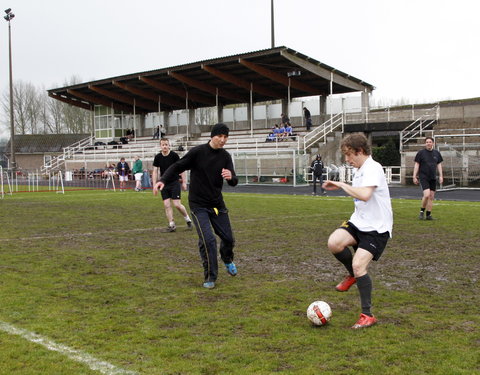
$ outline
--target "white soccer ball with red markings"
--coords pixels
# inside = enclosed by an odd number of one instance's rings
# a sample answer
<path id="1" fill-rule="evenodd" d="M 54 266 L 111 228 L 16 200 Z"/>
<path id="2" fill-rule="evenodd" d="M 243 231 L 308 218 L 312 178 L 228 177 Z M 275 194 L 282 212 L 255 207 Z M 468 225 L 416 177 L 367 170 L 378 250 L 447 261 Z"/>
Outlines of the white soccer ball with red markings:
<path id="1" fill-rule="evenodd" d="M 332 313 L 330 306 L 326 302 L 322 301 L 316 301 L 311 303 L 307 309 L 307 316 L 310 321 L 315 325 L 320 326 L 327 324 L 330 319 L 331 319 Z"/>

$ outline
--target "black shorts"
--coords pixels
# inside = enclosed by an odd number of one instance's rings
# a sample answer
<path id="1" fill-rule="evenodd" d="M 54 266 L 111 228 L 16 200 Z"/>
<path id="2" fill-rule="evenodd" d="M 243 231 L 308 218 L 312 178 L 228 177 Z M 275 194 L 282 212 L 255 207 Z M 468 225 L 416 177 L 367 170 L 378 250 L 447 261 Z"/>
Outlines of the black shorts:
<path id="1" fill-rule="evenodd" d="M 422 189 L 423 190 L 429 189 L 433 191 L 436 191 L 436 179 L 429 179 L 423 176 L 420 176 L 419 178 L 419 182 Z"/>
<path id="2" fill-rule="evenodd" d="M 161 195 L 163 200 L 170 199 L 178 200 L 181 199 L 181 187 L 180 182 L 176 181 L 174 182 L 169 184 L 164 186 L 164 187 L 161 191 Z"/>
<path id="3" fill-rule="evenodd" d="M 373 260 L 377 261 L 382 254 L 386 246 L 389 236 L 389 232 L 379 233 L 376 231 L 371 231 L 365 232 L 361 231 L 354 225 L 349 221 L 344 221 L 340 227 L 340 228 L 344 229 L 353 236 L 357 244 L 353 246 L 354 252 L 359 248 L 364 249 L 369 252 L 373 255 Z"/>

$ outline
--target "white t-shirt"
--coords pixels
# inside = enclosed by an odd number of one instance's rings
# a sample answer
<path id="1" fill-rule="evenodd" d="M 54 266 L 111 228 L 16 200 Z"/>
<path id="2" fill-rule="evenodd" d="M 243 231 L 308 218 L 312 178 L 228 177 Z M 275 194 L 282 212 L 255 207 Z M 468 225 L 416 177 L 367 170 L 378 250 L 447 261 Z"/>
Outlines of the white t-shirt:
<path id="1" fill-rule="evenodd" d="M 353 170 L 353 176 L 352 187 L 365 187 L 374 186 L 376 187 L 370 199 L 365 202 L 358 199 L 354 199 L 355 205 L 355 210 L 350 219 L 350 220 L 361 232 L 376 231 L 379 233 L 389 232 L 390 237 L 392 237 L 393 216 L 389 191 L 385 176 L 381 165 L 369 156 L 361 167 Z"/>

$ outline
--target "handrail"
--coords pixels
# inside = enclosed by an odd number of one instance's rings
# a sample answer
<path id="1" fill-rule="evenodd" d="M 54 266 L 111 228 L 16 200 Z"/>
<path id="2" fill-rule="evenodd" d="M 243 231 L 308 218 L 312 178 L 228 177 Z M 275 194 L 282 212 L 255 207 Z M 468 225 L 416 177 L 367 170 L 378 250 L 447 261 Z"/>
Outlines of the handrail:
<path id="1" fill-rule="evenodd" d="M 411 123 L 400 132 L 400 152 L 404 151 L 403 150 L 403 146 L 414 138 L 419 135 L 422 136 L 424 131 L 429 129 L 439 118 L 439 105 L 437 104 L 436 106 L 426 111 L 426 113 L 419 117 Z M 434 112 L 433 114 L 430 112 Z"/>
<path id="2" fill-rule="evenodd" d="M 76 142 L 69 146 L 63 148 L 63 154 L 60 155 L 51 159 L 49 163 L 45 163 L 41 168 L 41 172 L 45 172 L 48 170 L 52 170 L 57 169 L 68 159 L 75 153 L 79 151 L 87 145 L 93 143 L 94 136 L 90 136 L 83 139 L 77 142 Z"/>
<path id="3" fill-rule="evenodd" d="M 322 140 L 325 144 L 327 135 L 331 133 L 340 126 L 342 127 L 342 131 L 343 133 L 344 119 L 344 113 L 338 113 L 329 119 L 319 126 L 314 129 L 303 137 L 303 150 L 306 154 L 308 148 L 312 146 L 313 144 Z"/>

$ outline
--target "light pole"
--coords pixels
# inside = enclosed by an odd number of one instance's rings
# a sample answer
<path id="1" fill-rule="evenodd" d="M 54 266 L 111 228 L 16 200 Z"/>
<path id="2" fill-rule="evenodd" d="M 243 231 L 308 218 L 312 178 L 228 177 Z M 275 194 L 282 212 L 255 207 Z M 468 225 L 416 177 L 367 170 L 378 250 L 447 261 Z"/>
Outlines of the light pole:
<path id="1" fill-rule="evenodd" d="M 275 46 L 274 29 L 274 0 L 271 0 L 271 48 L 273 49 Z"/>
<path id="2" fill-rule="evenodd" d="M 11 8 L 5 9 L 6 16 L 3 18 L 8 22 L 9 44 L 9 78 L 10 100 L 10 126 L 11 130 L 10 151 L 10 160 L 11 168 L 14 169 L 16 168 L 15 154 L 14 147 L 14 138 L 15 134 L 14 127 L 14 117 L 13 94 L 13 90 L 12 67 L 12 63 L 11 40 L 11 28 L 10 21 L 16 16 L 11 12 Z"/>

